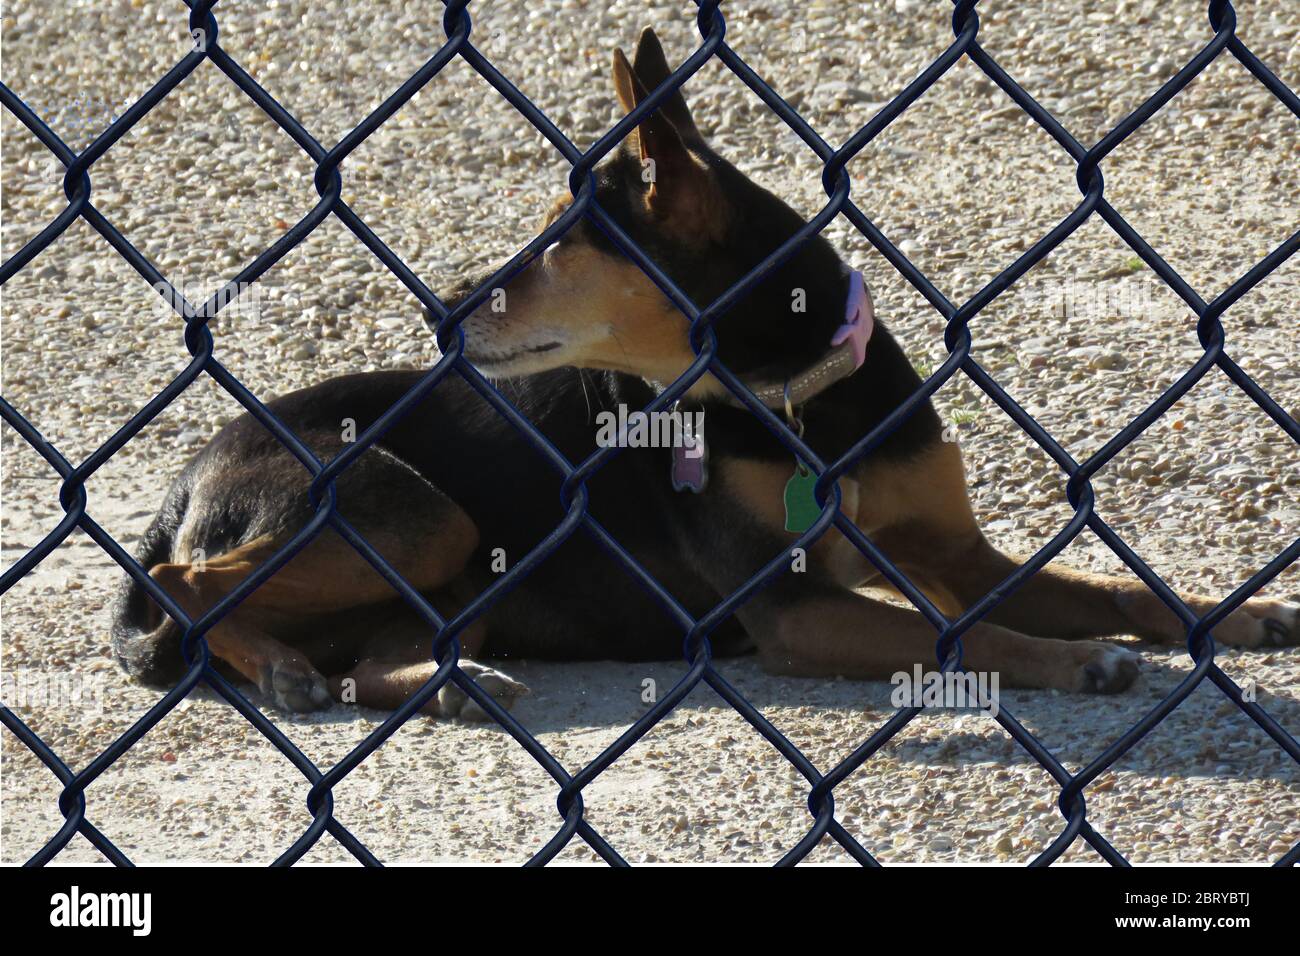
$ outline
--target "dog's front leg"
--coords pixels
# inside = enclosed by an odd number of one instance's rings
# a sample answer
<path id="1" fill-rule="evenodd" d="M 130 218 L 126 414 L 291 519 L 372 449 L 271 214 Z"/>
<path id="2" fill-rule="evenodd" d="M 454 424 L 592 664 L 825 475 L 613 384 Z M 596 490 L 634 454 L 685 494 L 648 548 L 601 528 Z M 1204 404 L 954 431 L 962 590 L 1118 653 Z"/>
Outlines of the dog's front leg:
<path id="1" fill-rule="evenodd" d="M 938 669 L 934 651 L 938 632 L 919 612 L 873 600 L 849 590 L 830 587 L 777 587 L 760 595 L 742 615 L 747 628 L 757 644 L 762 664 L 771 673 L 811 677 L 841 676 L 855 679 L 888 680 L 897 672 L 910 672 L 917 663 L 927 670 Z M 1001 687 L 1052 688 L 1070 692 L 1115 693 L 1130 687 L 1138 673 L 1138 655 L 1108 643 L 1035 638 L 995 625 L 977 624 L 963 635 L 963 664 L 969 671 L 997 673 Z"/>

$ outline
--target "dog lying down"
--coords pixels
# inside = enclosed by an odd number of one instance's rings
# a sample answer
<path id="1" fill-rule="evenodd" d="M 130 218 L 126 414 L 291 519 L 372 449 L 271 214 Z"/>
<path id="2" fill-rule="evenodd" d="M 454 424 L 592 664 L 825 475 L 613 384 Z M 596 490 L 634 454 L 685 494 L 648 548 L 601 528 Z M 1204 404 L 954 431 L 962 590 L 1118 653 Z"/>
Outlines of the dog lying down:
<path id="1" fill-rule="evenodd" d="M 562 522 L 560 475 L 458 376 L 449 376 L 336 480 L 339 513 L 442 614 L 453 614 L 497 578 L 499 561 L 519 562 Z M 582 219 L 465 320 L 466 356 L 574 463 L 597 449 L 600 413 L 641 409 L 695 360 L 682 313 L 592 222 Z M 793 542 L 819 514 L 806 470 L 712 375 L 693 386 L 680 409 L 708 427 L 684 429 L 679 441 L 622 450 L 587 481 L 589 513 L 693 615 L 704 615 Z M 284 709 L 304 712 L 345 700 L 375 708 L 396 709 L 433 675 L 430 629 L 359 554 L 329 527 L 205 635 L 218 667 L 252 682 Z M 862 280 L 820 236 L 807 242 L 716 321 L 718 358 L 766 404 L 796 416 L 806 442 L 826 461 L 834 460 L 897 408 L 921 383 L 872 303 Z M 712 302 L 804 225 L 796 212 L 710 149 L 679 92 L 668 98 L 595 172 L 597 202 L 697 304 Z M 201 616 L 312 519 L 307 471 L 252 417 L 230 422 L 176 477 L 138 552 L 151 577 L 192 617 Z M 747 601 L 709 635 L 717 655 L 755 650 L 764 668 L 775 674 L 879 680 L 933 661 L 936 631 L 919 613 L 859 593 L 889 582 L 833 527 L 808 551 L 806 571 L 785 574 Z M 499 669 L 505 659 L 673 659 L 682 653 L 683 629 L 631 574 L 580 529 L 460 636 L 464 669 L 506 706 L 525 689 Z M 947 615 L 957 615 L 1001 583 L 1018 565 L 983 536 L 969 504 L 959 446 L 943 440 L 937 413 L 925 403 L 839 481 L 843 512 Z M 965 667 L 999 674 L 1001 686 L 1109 694 L 1126 690 L 1138 676 L 1138 654 L 1095 638 L 1126 634 L 1162 644 L 1186 640 L 1185 626 L 1139 580 L 1078 572 L 1052 562 L 1006 598 L 963 637 Z M 344 450 L 345 419 L 361 434 L 420 378 L 420 371 L 388 371 L 336 377 L 270 402 L 273 412 L 324 461 Z M 151 685 L 168 686 L 183 674 L 179 627 L 127 578 L 117 609 L 112 646 L 128 673 Z M 1294 646 L 1300 639 L 1296 604 L 1252 599 L 1214 628 L 1218 643 L 1251 648 Z M 669 75 L 656 34 L 646 30 L 631 62 L 616 50 L 612 86 L 628 111 Z M 436 716 L 483 717 L 450 683 L 423 708 Z M 457 305 L 487 276 L 477 276 L 446 292 L 444 301 Z M 1199 616 L 1216 606 L 1212 597 L 1182 596 Z M 567 196 L 548 210 L 547 224 L 568 208 Z"/>

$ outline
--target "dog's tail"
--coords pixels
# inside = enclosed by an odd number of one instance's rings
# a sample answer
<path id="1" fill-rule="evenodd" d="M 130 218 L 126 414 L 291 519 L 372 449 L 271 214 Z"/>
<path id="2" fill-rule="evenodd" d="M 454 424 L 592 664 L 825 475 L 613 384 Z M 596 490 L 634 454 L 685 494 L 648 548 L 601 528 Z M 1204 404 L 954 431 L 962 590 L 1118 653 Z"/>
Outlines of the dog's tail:
<path id="1" fill-rule="evenodd" d="M 186 671 L 180 648 L 182 629 L 150 598 L 143 587 L 131 576 L 124 575 L 115 600 L 111 638 L 112 651 L 119 664 L 135 679 L 150 686 L 172 687 Z M 136 560 L 148 571 L 171 560 L 176 533 L 188 505 L 188 482 L 178 481 L 169 491 L 163 506 L 156 515 L 145 533 L 136 554 Z"/>

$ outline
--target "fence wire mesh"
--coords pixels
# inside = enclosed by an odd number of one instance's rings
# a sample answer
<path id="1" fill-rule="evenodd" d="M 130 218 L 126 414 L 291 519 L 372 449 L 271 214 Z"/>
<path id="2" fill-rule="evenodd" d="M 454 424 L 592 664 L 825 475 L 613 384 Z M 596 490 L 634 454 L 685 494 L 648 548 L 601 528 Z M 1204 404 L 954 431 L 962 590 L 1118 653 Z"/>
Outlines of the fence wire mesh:
<path id="1" fill-rule="evenodd" d="M 1088 820 L 1085 790 L 1207 680 L 1299 763 L 1300 744 L 1216 665 L 1213 627 L 1300 557 L 1299 538 L 1201 618 L 1096 514 L 1092 478 L 1216 366 L 1299 444 L 1300 425 L 1229 357 L 1220 316 L 1300 249 L 1299 230 L 1207 303 L 1105 199 L 1103 160 L 1226 51 L 1300 119 L 1300 100 L 1236 35 L 1236 14 L 1229 0 L 1208 3 L 1209 41 L 1185 66 L 1093 146 L 1084 146 L 980 46 L 978 0 L 953 0 L 953 43 L 845 143 L 833 148 L 727 44 L 720 0 L 697 0 L 700 46 L 651 95 L 583 152 L 474 46 L 468 0 L 443 0 L 446 41 L 423 66 L 337 144 L 327 149 L 221 47 L 213 0 L 185 0 L 194 48 L 78 154 L 20 98 L 0 83 L 0 100 L 63 166 L 67 208 L 0 267 L 2 285 L 45 251 L 80 217 L 174 308 L 183 323 L 190 364 L 83 462 L 72 464 L 19 410 L 0 397 L 0 415 L 60 475 L 63 520 L 0 577 L 2 595 L 79 528 L 103 549 L 184 629 L 185 677 L 91 763 L 74 771 L 8 707 L 0 708 L 3 725 L 36 754 L 63 785 L 58 806 L 66 822 L 28 862 L 40 866 L 55 858 L 78 832 L 115 865 L 131 861 L 90 819 L 85 790 L 202 682 L 215 689 L 304 775 L 311 824 L 274 862 L 292 865 L 327 833 L 365 865 L 380 861 L 333 813 L 333 789 L 451 681 L 517 741 L 556 782 L 560 827 L 529 863 L 550 862 L 576 835 L 609 864 L 625 865 L 621 855 L 584 816 L 583 791 L 703 682 L 714 690 L 805 777 L 811 826 L 778 862 L 796 864 L 828 836 L 862 864 L 877 865 L 875 857 L 836 819 L 834 790 L 924 710 L 902 708 L 838 764 L 820 770 L 723 676 L 712 661 L 709 634 L 758 591 L 789 570 L 789 550 L 780 553 L 703 617 L 690 615 L 587 511 L 586 481 L 620 450 L 602 447 L 581 463 L 570 462 L 464 358 L 463 319 L 583 216 L 605 231 L 689 319 L 695 362 L 644 410 L 669 409 L 702 375 L 712 373 L 796 455 L 816 471 L 820 518 L 790 546 L 806 549 L 834 525 L 936 627 L 936 659 L 944 671 L 961 668 L 962 634 L 1089 528 L 1184 622 L 1193 669 L 1172 691 L 1087 765 L 1072 773 L 1004 707 L 995 714 L 999 725 L 1057 781 L 1063 827 L 1032 865 L 1053 863 L 1080 837 L 1111 865 L 1128 861 Z M 802 228 L 714 303 L 693 303 L 594 200 L 593 167 L 712 57 L 722 62 L 788 126 L 822 162 L 827 205 Z M 825 463 L 717 359 L 713 323 L 778 265 L 842 214 L 948 322 L 944 340 L 949 356 L 902 405 L 838 459 Z M 456 57 L 461 58 L 533 125 L 572 167 L 570 208 L 451 311 L 342 199 L 341 163 Z M 838 480 L 960 371 L 967 376 L 1059 465 L 1074 515 L 1064 528 L 1000 585 L 954 620 L 944 616 L 888 557 L 839 510 Z M 964 304 L 951 303 L 852 201 L 847 164 L 963 58 L 967 57 L 1048 134 L 1075 165 L 1082 200 L 1065 218 Z M 1175 383 L 1086 460 L 1079 463 L 972 358 L 971 320 L 1095 215 L 1100 217 L 1193 312 L 1203 354 Z M 434 317 L 442 356 L 409 392 L 333 460 L 321 461 L 216 358 L 209 320 L 333 215 L 344 224 Z M 336 510 L 334 481 L 448 376 L 460 376 L 561 474 L 564 518 L 536 547 L 453 617 L 440 615 Z M 200 375 L 210 376 L 310 469 L 313 518 L 280 551 L 201 617 L 193 620 L 88 513 L 85 482 Z M 91 169 L 122 137 L 205 61 L 223 73 L 313 160 L 319 203 L 200 307 L 190 304 L 91 202 Z M 433 629 L 437 674 L 338 763 L 323 771 L 212 666 L 204 635 L 328 525 L 358 551 Z M 589 764 L 572 773 L 459 667 L 459 635 L 573 534 L 588 534 L 681 625 L 688 668 L 676 684 Z M 1275 862 L 1282 866 L 1300 861 L 1299 842 Z"/>

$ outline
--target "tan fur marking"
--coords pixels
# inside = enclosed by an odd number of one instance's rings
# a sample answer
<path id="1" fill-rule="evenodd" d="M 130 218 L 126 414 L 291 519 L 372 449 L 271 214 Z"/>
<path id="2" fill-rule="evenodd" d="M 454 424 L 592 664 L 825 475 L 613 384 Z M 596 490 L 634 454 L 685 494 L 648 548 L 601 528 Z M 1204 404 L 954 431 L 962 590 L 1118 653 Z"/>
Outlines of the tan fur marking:
<path id="1" fill-rule="evenodd" d="M 785 530 L 784 489 L 793 472 L 793 460 L 788 464 L 748 459 L 727 459 L 720 460 L 717 466 L 720 484 L 763 526 L 791 541 L 796 537 Z M 810 564 L 833 579 L 848 586 L 863 576 L 857 567 L 866 561 L 853 545 L 833 526 L 809 550 Z M 859 488 L 856 480 L 841 481 L 841 509 L 853 521 L 859 508 Z"/>
<path id="2" fill-rule="evenodd" d="M 937 443 L 909 461 L 859 465 L 849 481 L 841 481 L 842 511 L 897 563 L 918 569 L 929 565 L 936 543 L 949 539 L 955 547 L 965 547 L 978 533 L 966 496 L 960 455 L 954 446 Z M 723 460 L 717 467 L 741 502 L 765 526 L 785 535 L 783 494 L 794 465 L 753 460 Z M 876 586 L 883 581 L 874 566 L 834 527 L 817 542 L 809 556 L 837 582 L 849 587 Z M 926 589 L 952 603 L 949 589 L 931 575 L 924 575 L 930 581 Z"/>
<path id="3" fill-rule="evenodd" d="M 846 591 L 839 597 L 808 601 L 791 608 L 768 608 L 774 619 L 767 624 L 769 636 L 759 642 L 761 659 L 768 672 L 811 677 L 845 676 L 854 679 L 888 680 L 894 672 L 909 672 L 915 664 L 934 670 L 936 630 L 915 611 L 884 604 Z M 965 666 L 974 671 L 998 671 L 1001 686 L 1049 688 L 1077 691 L 1088 689 L 1086 667 L 1106 661 L 1117 652 L 1108 645 L 1043 639 L 1020 634 L 995 625 L 977 624 L 963 639 Z"/>
<path id="4" fill-rule="evenodd" d="M 206 638 L 213 654 L 256 683 L 270 666 L 300 659 L 301 654 L 268 636 L 267 615 L 283 612 L 328 612 L 389 600 L 396 592 L 354 549 L 327 528 L 211 629 Z M 201 564 L 158 564 L 149 573 L 193 619 L 199 617 L 234 590 L 285 543 L 266 535 Z M 479 541 L 477 529 L 461 510 L 449 510 L 445 524 L 433 541 L 410 541 L 392 533 L 374 533 L 367 538 L 415 588 L 427 591 L 444 586 L 460 572 Z"/>
<path id="5" fill-rule="evenodd" d="M 507 311 L 492 316 L 477 312 L 467 323 L 471 358 L 479 347 L 510 351 L 515 341 L 526 342 L 556 339 L 566 343 L 565 363 L 632 374 L 659 381 L 670 381 L 682 373 L 696 357 L 689 346 L 687 320 L 637 266 L 629 261 L 612 257 L 587 243 L 575 240 L 554 245 L 506 288 Z M 538 366 L 552 364 L 551 353 L 541 353 Z"/>
<path id="6" fill-rule="evenodd" d="M 625 113 L 630 112 L 636 107 L 636 83 L 632 66 L 621 49 L 615 49 L 613 56 L 612 76 L 616 95 Z"/>

